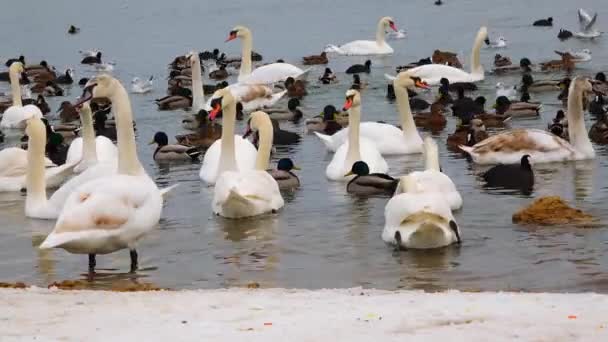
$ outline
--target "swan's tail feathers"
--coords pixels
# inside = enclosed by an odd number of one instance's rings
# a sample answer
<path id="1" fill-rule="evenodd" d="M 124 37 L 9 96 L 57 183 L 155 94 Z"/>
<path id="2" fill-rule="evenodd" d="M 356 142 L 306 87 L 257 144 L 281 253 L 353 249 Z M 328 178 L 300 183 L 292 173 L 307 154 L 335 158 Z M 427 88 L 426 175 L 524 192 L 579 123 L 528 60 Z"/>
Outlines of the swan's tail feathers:
<path id="1" fill-rule="evenodd" d="M 272 101 L 270 101 L 274 104 L 275 103 L 283 97 L 287 92 L 287 90 L 283 90 L 285 91 L 278 92 L 271 95 L 272 99 Z"/>
<path id="2" fill-rule="evenodd" d="M 342 50 L 338 46 L 331 44 L 325 45 L 324 52 L 329 53 L 333 53 L 342 54 Z"/>
<path id="3" fill-rule="evenodd" d="M 314 69 L 314 67 L 310 67 L 306 69 L 300 74 L 295 78 L 298 80 L 303 80 L 305 81 L 307 79 L 310 72 L 310 71 Z"/>
<path id="4" fill-rule="evenodd" d="M 326 147 L 327 149 L 331 149 L 332 144 L 332 140 L 330 135 L 328 135 L 322 134 L 318 132 L 314 132 L 314 133 L 323 143 Z"/>
<path id="5" fill-rule="evenodd" d="M 169 192 L 170 192 L 174 189 L 179 186 L 179 183 L 172 185 L 168 187 L 161 189 L 160 188 L 160 193 L 163 199 L 165 199 L 167 196 Z"/>
<path id="6" fill-rule="evenodd" d="M 393 76 L 388 74 L 384 74 L 384 76 L 387 80 L 392 81 L 394 81 L 396 78 L 396 76 Z"/>
<path id="7" fill-rule="evenodd" d="M 432 137 L 428 136 L 424 139 L 425 162 L 425 166 L 426 170 L 440 171 L 439 158 L 438 151 L 438 147 L 436 143 Z"/>
<path id="8" fill-rule="evenodd" d="M 73 238 L 70 234 L 61 233 L 57 234 L 52 232 L 52 233 L 48 235 L 44 241 L 40 244 L 39 249 L 49 249 L 58 247 L 64 244 L 69 241 Z"/>

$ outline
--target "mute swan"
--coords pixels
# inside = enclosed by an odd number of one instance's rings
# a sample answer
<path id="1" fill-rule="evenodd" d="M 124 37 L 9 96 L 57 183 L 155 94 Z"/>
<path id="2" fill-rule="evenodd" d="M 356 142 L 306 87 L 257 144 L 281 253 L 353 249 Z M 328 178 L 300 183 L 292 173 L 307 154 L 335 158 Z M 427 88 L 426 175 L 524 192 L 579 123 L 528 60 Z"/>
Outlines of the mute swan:
<path id="1" fill-rule="evenodd" d="M 22 101 L 20 83 L 20 76 L 24 71 L 24 65 L 20 62 L 13 62 L 9 68 L 9 74 L 12 97 L 12 106 L 6 109 L 3 114 L 0 123 L 0 128 L 11 129 L 21 129 L 25 128 L 26 120 L 32 117 L 42 118 L 42 114 L 38 107 L 34 105 L 29 105 L 23 106 Z"/>
<path id="2" fill-rule="evenodd" d="M 602 33 L 593 28 L 596 24 L 597 14 L 596 12 L 592 18 L 584 9 L 578 9 L 578 18 L 580 27 L 580 31 L 573 34 L 575 37 L 587 39 L 595 38 L 600 36 Z"/>
<path id="3" fill-rule="evenodd" d="M 82 122 L 82 137 L 74 139 L 70 145 L 67 154 L 66 163 L 79 163 L 74 169 L 74 173 L 80 173 L 99 162 L 106 163 L 116 163 L 118 159 L 118 150 L 111 140 L 104 136 L 99 136 L 95 137 L 95 133 L 93 125 L 93 120 L 90 106 L 88 102 L 82 104 L 80 111 L 80 115 Z"/>
<path id="4" fill-rule="evenodd" d="M 230 88 L 224 88 L 215 92 L 211 99 L 213 109 L 210 113 L 210 119 L 213 120 L 220 110 L 223 112 L 222 133 L 221 139 L 214 142 L 206 152 L 202 164 L 199 175 L 202 180 L 209 184 L 214 184 L 219 176 L 226 171 L 242 171 L 254 168 L 257 151 L 251 143 L 240 136 L 234 134 L 234 128 L 236 117 L 236 101 L 231 92 Z"/>
<path id="5" fill-rule="evenodd" d="M 348 140 L 338 148 L 331 161 L 326 168 L 326 175 L 328 179 L 336 181 L 343 181 L 347 180 L 346 175 L 352 169 L 352 165 L 357 161 L 364 161 L 369 167 L 371 173 L 387 173 L 389 167 L 374 143 L 369 139 L 360 136 L 359 131 L 361 98 L 360 94 L 357 90 L 351 89 L 346 92 L 346 102 L 343 109 L 349 111 L 349 129 Z"/>
<path id="6" fill-rule="evenodd" d="M 409 74 L 421 78 L 432 85 L 436 85 L 440 83 L 441 78 L 447 78 L 450 83 L 463 82 L 477 82 L 484 79 L 484 71 L 483 67 L 480 63 L 480 49 L 487 36 L 487 27 L 481 27 L 478 32 L 473 45 L 471 59 L 471 72 L 469 73 L 460 69 L 446 65 L 436 64 L 429 64 L 416 67 L 408 70 Z"/>
<path id="7" fill-rule="evenodd" d="M 392 54 L 394 51 L 391 46 L 386 43 L 385 39 L 386 29 L 389 28 L 396 32 L 398 31 L 395 25 L 394 20 L 390 17 L 386 16 L 381 18 L 377 24 L 376 39 L 375 41 L 367 40 L 359 40 L 350 42 L 340 46 L 333 45 L 331 44 L 327 45 L 324 51 L 330 53 L 336 53 L 342 55 L 377 55 Z"/>
<path id="8" fill-rule="evenodd" d="M 410 71 L 403 71 L 393 80 L 393 85 L 397 101 L 397 106 L 400 116 L 401 129 L 389 124 L 373 122 L 365 122 L 360 124 L 360 132 L 361 136 L 374 142 L 379 152 L 387 155 L 420 153 L 423 149 L 423 145 L 422 140 L 417 130 L 412 116 L 407 89 L 416 87 L 421 88 L 429 88 L 420 78 L 411 76 Z M 336 151 L 347 139 L 350 128 L 345 128 L 330 136 L 314 132 L 330 151 Z"/>
<path id="9" fill-rule="evenodd" d="M 310 69 L 305 71 L 291 64 L 285 63 L 273 63 L 259 67 L 252 71 L 251 53 L 252 51 L 252 34 L 249 28 L 242 26 L 235 26 L 230 32 L 226 42 L 239 38 L 242 40 L 242 55 L 240 71 L 238 78 L 238 82 L 242 84 L 257 85 L 269 85 L 278 82 L 284 82 L 288 77 L 299 78 L 303 77 Z"/>
<path id="10" fill-rule="evenodd" d="M 416 180 L 419 187 L 423 189 L 425 193 L 436 194 L 445 199 L 450 207 L 451 210 L 457 210 L 462 208 L 463 202 L 462 198 L 452 180 L 445 174 L 441 171 L 439 161 L 438 147 L 435 141 L 430 137 L 426 137 L 424 141 L 425 155 L 425 171 L 415 171 L 410 173 L 409 176 Z"/>
<path id="11" fill-rule="evenodd" d="M 96 254 L 107 254 L 125 248 L 130 248 L 131 266 L 131 273 L 139 267 L 135 247 L 137 241 L 156 226 L 160 218 L 163 200 L 159 189 L 146 173 L 138 160 L 130 101 L 126 90 L 119 81 L 108 75 L 99 75 L 87 83 L 81 102 L 97 97 L 107 97 L 111 99 L 116 112 L 119 153 L 118 174 L 102 177 L 85 183 L 77 187 L 68 197 L 59 216 L 54 229 L 39 247 L 43 249 L 60 247 L 72 253 L 89 255 L 89 271 L 93 273 L 96 263 Z"/>
<path id="12" fill-rule="evenodd" d="M 398 248 L 427 249 L 443 247 L 455 243 L 461 243 L 460 230 L 454 219 L 449 206 L 442 196 L 436 193 L 425 193 L 413 177 L 408 175 L 401 178 L 395 196 L 391 198 L 385 207 L 385 224 L 382 234 L 382 239 L 387 243 L 394 245 Z"/>
<path id="13" fill-rule="evenodd" d="M 218 177 L 214 192 L 213 205 L 213 212 L 221 216 L 229 218 L 239 218 L 255 216 L 271 212 L 275 212 L 284 205 L 284 201 L 280 193 L 277 181 L 267 172 L 272 145 L 273 135 L 273 128 L 267 113 L 258 111 L 251 114 L 249 129 L 253 131 L 258 131 L 260 138 L 259 148 L 255 162 L 255 169 L 238 171 L 234 170 L 225 171 Z"/>
<path id="14" fill-rule="evenodd" d="M 517 129 L 504 132 L 490 137 L 472 147 L 464 146 L 458 146 L 470 155 L 475 163 L 484 164 L 511 164 L 518 163 L 525 154 L 530 155 L 531 159 L 536 163 L 557 162 L 562 161 L 591 159 L 595 158 L 595 152 L 588 137 L 585 127 L 583 111 L 583 97 L 592 91 L 592 86 L 588 78 L 576 77 L 570 84 L 568 95 L 568 108 L 567 112 L 569 140 L 568 142 L 546 131 L 535 129 Z"/>

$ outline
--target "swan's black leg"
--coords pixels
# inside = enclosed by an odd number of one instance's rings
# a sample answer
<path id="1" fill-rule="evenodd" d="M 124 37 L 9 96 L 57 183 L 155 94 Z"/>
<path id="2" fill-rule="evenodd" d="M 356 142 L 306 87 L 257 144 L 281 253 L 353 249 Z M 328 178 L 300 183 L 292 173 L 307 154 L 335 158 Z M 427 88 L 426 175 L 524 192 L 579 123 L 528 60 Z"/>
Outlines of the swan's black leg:
<path id="1" fill-rule="evenodd" d="M 96 265 L 96 255 L 94 254 L 90 254 L 88 255 L 89 263 L 89 273 L 94 273 Z"/>
<path id="2" fill-rule="evenodd" d="M 131 261 L 130 272 L 133 273 L 138 269 L 138 255 L 136 250 L 135 249 L 131 249 L 133 250 L 130 250 L 130 257 Z"/>

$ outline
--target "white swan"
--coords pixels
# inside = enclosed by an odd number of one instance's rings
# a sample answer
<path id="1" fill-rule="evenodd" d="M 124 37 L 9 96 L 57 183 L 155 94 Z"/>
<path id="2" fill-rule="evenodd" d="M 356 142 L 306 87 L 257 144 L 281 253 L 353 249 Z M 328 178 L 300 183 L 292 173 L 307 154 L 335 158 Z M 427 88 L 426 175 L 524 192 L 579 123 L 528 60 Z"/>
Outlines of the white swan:
<path id="1" fill-rule="evenodd" d="M 249 28 L 242 26 L 235 26 L 230 32 L 227 42 L 238 38 L 242 39 L 242 55 L 240 71 L 238 78 L 238 82 L 242 84 L 269 85 L 279 82 L 284 82 L 288 77 L 301 78 L 311 69 L 305 71 L 291 64 L 285 63 L 273 63 L 259 67 L 252 71 L 252 63 L 251 59 L 252 47 L 252 34 Z"/>
<path id="2" fill-rule="evenodd" d="M 76 188 L 68 197 L 62 209 L 54 229 L 40 246 L 41 249 L 59 247 L 72 253 L 89 255 L 89 271 L 95 271 L 95 254 L 105 254 L 126 248 L 130 248 L 131 264 L 131 272 L 137 269 L 137 253 L 135 249 L 136 242 L 144 235 L 155 227 L 159 221 L 163 202 L 161 192 L 144 170 L 138 159 L 137 154 L 131 107 L 127 92 L 119 81 L 108 75 L 99 75 L 86 84 L 84 98 L 80 101 L 85 101 L 93 97 L 109 97 L 116 109 L 117 135 L 119 150 L 118 174 L 99 178 L 85 183 Z"/>
<path id="3" fill-rule="evenodd" d="M 377 55 L 392 54 L 394 51 L 390 45 L 386 43 L 385 39 L 386 29 L 391 29 L 396 32 L 398 31 L 395 25 L 394 20 L 390 17 L 387 16 L 382 18 L 378 21 L 375 41 L 367 40 L 359 40 L 350 42 L 340 46 L 330 44 L 326 46 L 324 51 L 328 53 L 334 53 L 342 55 Z"/>
<path id="4" fill-rule="evenodd" d="M 8 147 L 0 150 L 0 179 L 7 177 L 16 177 L 25 176 L 27 171 L 28 165 L 27 151 L 17 147 Z M 51 167 L 56 166 L 52 161 L 45 157 L 45 167 Z M 1 185 L 0 188 L 4 188 Z"/>
<path id="5" fill-rule="evenodd" d="M 481 27 L 478 32 L 473 45 L 471 60 L 471 72 L 469 73 L 460 69 L 451 66 L 439 64 L 429 64 L 416 67 L 408 70 L 411 75 L 419 77 L 425 81 L 432 85 L 439 85 L 441 78 L 447 78 L 451 83 L 462 82 L 477 82 L 484 79 L 484 71 L 483 67 L 480 63 L 480 49 L 487 36 L 487 27 Z"/>
<path id="6" fill-rule="evenodd" d="M 515 129 L 494 135 L 471 147 L 465 146 L 459 147 L 470 155 L 475 163 L 484 164 L 512 164 L 519 163 L 523 155 L 530 155 L 534 163 L 557 162 L 563 161 L 591 159 L 595 158 L 595 152 L 588 136 L 584 121 L 583 104 L 583 97 L 592 92 L 592 85 L 587 78 L 577 77 L 572 80 L 568 94 L 568 107 L 567 112 L 569 143 L 547 131 L 535 129 Z"/>
<path id="7" fill-rule="evenodd" d="M 93 125 L 93 120 L 91 110 L 88 102 L 84 102 L 80 110 L 80 114 L 82 125 L 82 136 L 73 140 L 68 149 L 66 160 L 66 164 L 79 163 L 74 169 L 74 173 L 80 173 L 99 162 L 116 164 L 118 160 L 118 150 L 111 140 L 104 136 L 99 136 L 95 137 L 95 133 Z"/>
<path id="8" fill-rule="evenodd" d="M 214 119 L 221 109 L 223 113 L 222 120 L 222 134 L 221 139 L 214 142 L 205 153 L 202 165 L 199 174 L 200 178 L 205 182 L 209 184 L 214 184 L 219 176 L 226 171 L 240 171 L 249 170 L 254 168 L 257 151 L 251 143 L 238 135 L 234 135 L 234 128 L 236 117 L 236 102 L 229 88 L 217 90 L 211 98 L 213 109 L 210 113 L 210 118 Z"/>
<path id="9" fill-rule="evenodd" d="M 445 199 L 452 210 L 462 209 L 463 201 L 461 196 L 452 180 L 440 170 L 438 146 L 430 136 L 425 138 L 424 142 L 425 152 L 425 171 L 412 171 L 409 175 L 416 180 L 419 189 L 426 193 L 435 194 Z"/>
<path id="10" fill-rule="evenodd" d="M 396 193 L 385 206 L 385 224 L 382 234 L 382 238 L 386 243 L 394 245 L 399 248 L 426 249 L 443 247 L 455 243 L 461 243 L 461 236 L 459 228 L 454 219 L 449 206 L 442 196 L 435 193 L 426 193 L 422 191 L 413 176 L 407 176 L 401 177 Z"/>
<path id="11" fill-rule="evenodd" d="M 240 171 L 225 171 L 218 177 L 214 191 L 214 195 L 212 207 L 214 213 L 227 218 L 239 218 L 255 216 L 276 211 L 284 206 L 284 201 L 280 193 L 279 187 L 276 181 L 268 171 L 269 161 L 273 137 L 273 127 L 269 117 L 266 113 L 259 111 L 251 114 L 249 126 L 251 130 L 259 132 L 259 147 L 256 158 L 255 169 Z"/>
<path id="12" fill-rule="evenodd" d="M 576 37 L 586 39 L 590 39 L 599 37 L 602 33 L 593 28 L 596 24 L 597 14 L 596 12 L 592 18 L 584 9 L 578 9 L 578 18 L 580 27 L 580 31 L 573 34 Z"/>
<path id="13" fill-rule="evenodd" d="M 203 87 L 202 72 L 199 55 L 195 51 L 191 51 L 187 56 L 190 62 L 192 79 L 192 94 L 193 98 L 192 107 L 192 114 L 197 115 L 201 109 L 203 109 L 205 105 L 205 99 Z"/>
<path id="14" fill-rule="evenodd" d="M 421 153 L 423 150 L 423 142 L 417 130 L 412 116 L 407 89 L 415 87 L 424 88 L 429 87 L 417 77 L 411 77 L 408 71 L 400 73 L 393 81 L 402 130 L 393 125 L 374 122 L 365 122 L 360 125 L 360 135 L 372 141 L 376 144 L 378 151 L 384 155 Z M 349 128 L 345 128 L 330 136 L 315 132 L 316 134 L 330 151 L 335 151 L 347 140 Z"/>
<path id="15" fill-rule="evenodd" d="M 346 92 L 346 101 L 344 108 L 348 110 L 349 114 L 349 129 L 348 140 L 338 148 L 331 161 L 326 168 L 326 175 L 328 179 L 335 181 L 347 181 L 346 174 L 350 172 L 353 164 L 357 161 L 364 161 L 368 166 L 371 173 L 388 173 L 388 166 L 374 143 L 365 137 L 361 137 L 359 131 L 361 98 L 357 90 L 351 89 Z"/>
<path id="16" fill-rule="evenodd" d="M 20 76 L 24 71 L 24 65 L 20 62 L 13 62 L 9 69 L 9 74 L 12 97 L 12 105 L 4 111 L 0 124 L 0 128 L 11 129 L 24 129 L 26 125 L 26 120 L 32 117 L 42 118 L 42 112 L 34 105 L 30 105 L 22 106 L 22 99 L 20 83 Z"/>

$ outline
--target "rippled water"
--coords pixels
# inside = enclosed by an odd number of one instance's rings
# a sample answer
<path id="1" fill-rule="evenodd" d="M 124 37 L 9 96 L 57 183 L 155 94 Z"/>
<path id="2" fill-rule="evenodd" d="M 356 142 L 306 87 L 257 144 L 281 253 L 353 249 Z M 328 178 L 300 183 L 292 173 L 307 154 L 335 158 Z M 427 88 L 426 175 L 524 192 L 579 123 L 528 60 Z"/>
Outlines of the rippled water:
<path id="1" fill-rule="evenodd" d="M 607 37 L 591 42 L 572 40 L 561 42 L 555 37 L 559 28 L 577 29 L 576 9 L 570 1 L 447 1 L 443 7 L 432 6 L 432 1 L 254 1 L 206 2 L 196 1 L 147 1 L 144 7 L 136 1 L 106 2 L 61 1 L 45 2 L 26 0 L 13 3 L 0 14 L 1 56 L 5 58 L 23 54 L 31 61 L 45 59 L 60 69 L 75 65 L 79 77 L 92 74 L 91 70 L 79 65 L 78 49 L 101 48 L 109 60 L 117 61 L 114 74 L 127 84 L 134 76 L 144 77 L 153 74 L 157 80 L 154 93 L 131 97 L 137 121 L 140 160 L 160 186 L 181 183 L 164 207 L 160 227 L 142 240 L 139 249 L 141 270 L 137 275 L 159 286 L 175 288 L 212 288 L 243 285 L 253 281 L 265 286 L 312 288 L 361 286 L 394 289 L 398 288 L 491 290 L 608 291 L 608 232 L 606 228 L 608 191 L 605 184 L 608 151 L 599 145 L 596 161 L 536 166 L 536 189 L 531 196 L 485 190 L 475 175 L 484 170 L 445 150 L 445 138 L 454 128 L 453 118 L 438 138 L 443 170 L 454 180 L 465 200 L 464 209 L 454 214 L 463 231 L 463 246 L 423 252 L 408 251 L 396 254 L 380 240 L 386 198 L 359 199 L 346 194 L 344 184 L 327 182 L 323 172 L 331 157 L 314 136 L 306 136 L 300 144 L 273 155 L 274 160 L 289 155 L 303 170 L 299 172 L 303 187 L 294 193 L 284 195 L 287 205 L 276 215 L 242 221 L 227 220 L 213 216 L 210 203 L 214 189 L 203 186 L 198 177 L 199 164 L 157 166 L 151 158 L 153 149 L 145 144 L 157 130 L 163 129 L 171 136 L 181 132 L 180 123 L 183 112 L 157 112 L 153 99 L 164 95 L 167 63 L 175 56 L 193 48 L 200 50 L 218 47 L 234 55 L 240 52 L 239 42 L 223 44 L 229 30 L 238 23 L 250 26 L 254 34 L 254 49 L 263 53 L 267 62 L 281 57 L 296 64 L 302 56 L 319 52 L 325 44 L 373 38 L 378 17 L 391 14 L 399 27 L 407 29 L 408 39 L 390 42 L 396 52 L 394 56 L 374 59 L 372 74 L 364 77 L 371 85 L 363 94 L 363 119 L 397 122 L 396 107 L 385 99 L 384 72 L 394 73 L 394 66 L 428 56 L 436 48 L 458 52 L 462 60 L 467 55 L 479 25 L 488 25 L 491 36 L 505 35 L 510 46 L 501 52 L 516 60 L 525 55 L 535 61 L 555 58 L 553 50 L 590 48 L 594 59 L 576 72 L 589 75 L 606 68 L 608 61 Z M 87 267 L 86 257 L 57 250 L 42 253 L 36 247 L 53 226 L 51 222 L 23 218 L 24 194 L 0 194 L 0 279 L 45 285 L 57 280 L 81 278 Z M 600 219 L 594 228 L 517 226 L 511 223 L 511 214 L 539 195 L 558 195 Z M 351 78 L 340 73 L 340 84 L 322 87 L 312 86 L 303 102 L 307 116 L 317 114 L 325 104 L 340 105 Z M 106 287 L 119 278 L 127 277 L 128 253 L 124 251 L 97 258 L 101 274 L 91 286 Z M 535 98 L 545 103 L 541 120 L 513 120 L 512 127 L 545 127 L 560 105 L 554 93 Z M 419 156 L 387 158 L 394 176 L 423 167 Z M 576 5 L 599 11 L 599 28 L 606 30 L 608 9 L 602 1 L 581 1 Z M 329 65 L 338 72 L 366 58 L 334 58 Z M 530 27 L 529 22 L 552 15 L 558 25 L 551 29 Z M 496 78 L 488 75 L 479 93 L 493 99 Z M 495 50 L 482 50 L 482 62 L 489 70 Z M 80 34 L 72 37 L 64 33 L 70 23 L 83 28 Z M 69 89 L 67 99 L 72 100 L 82 91 L 77 85 Z M 301 132 L 304 126 L 283 123 L 283 128 Z M 503 83 L 516 84 L 517 76 L 500 78 Z M 63 98 L 49 100 L 54 110 Z M 538 79 L 563 75 L 535 75 Z M 311 77 L 316 78 L 323 68 L 318 68 Z"/>

